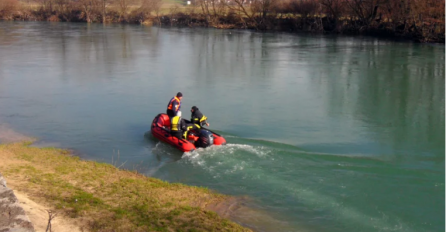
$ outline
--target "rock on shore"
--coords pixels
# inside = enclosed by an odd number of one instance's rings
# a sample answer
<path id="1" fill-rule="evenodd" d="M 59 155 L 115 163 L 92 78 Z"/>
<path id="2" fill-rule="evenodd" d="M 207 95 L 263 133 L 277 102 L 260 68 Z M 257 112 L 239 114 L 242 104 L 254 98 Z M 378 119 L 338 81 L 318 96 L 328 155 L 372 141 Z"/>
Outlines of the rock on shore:
<path id="1" fill-rule="evenodd" d="M 13 191 L 7 187 L 6 182 L 0 172 L 0 232 L 35 232 L 33 225 L 26 214 L 24 210 L 20 205 L 18 200 Z"/>

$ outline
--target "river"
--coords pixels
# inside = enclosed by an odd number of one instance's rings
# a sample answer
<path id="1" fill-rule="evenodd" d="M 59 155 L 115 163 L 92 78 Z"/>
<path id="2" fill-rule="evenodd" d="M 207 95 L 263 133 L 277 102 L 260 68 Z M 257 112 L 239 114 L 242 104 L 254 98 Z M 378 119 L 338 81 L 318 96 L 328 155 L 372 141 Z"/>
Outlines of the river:
<path id="1" fill-rule="evenodd" d="M 418 44 L 365 37 L 276 33 L 258 33 L 253 31 L 179 28 L 163 28 L 129 25 L 29 22 L 0 22 L 0 122 L 21 133 L 38 138 L 37 146 L 52 146 L 73 149 L 81 158 L 111 163 L 169 181 L 207 187 L 222 193 L 245 198 L 244 206 L 250 210 L 241 210 L 233 220 L 259 231 L 307 231 L 311 232 L 378 231 L 424 232 L 445 230 L 445 45 Z M 228 142 L 227 146 L 215 147 L 184 154 L 150 136 L 144 136 L 153 118 L 165 109 L 168 102 L 180 90 L 183 94 L 182 112 L 186 117 L 194 104 L 209 118 L 210 128 L 222 134 Z"/>

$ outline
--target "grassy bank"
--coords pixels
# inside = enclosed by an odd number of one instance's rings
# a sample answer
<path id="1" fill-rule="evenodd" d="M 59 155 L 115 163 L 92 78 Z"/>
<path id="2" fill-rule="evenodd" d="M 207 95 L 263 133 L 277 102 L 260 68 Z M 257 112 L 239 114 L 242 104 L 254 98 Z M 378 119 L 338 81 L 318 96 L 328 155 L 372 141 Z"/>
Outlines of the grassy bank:
<path id="1" fill-rule="evenodd" d="M 250 231 L 239 225 L 220 217 L 216 213 L 205 209 L 226 200 L 230 197 L 215 193 L 205 188 L 187 186 L 182 184 L 169 183 L 133 172 L 119 169 L 109 164 L 81 160 L 77 157 L 70 155 L 69 151 L 53 148 L 42 148 L 30 147 L 28 143 L 0 144 L 0 170 L 7 180 L 14 183 L 12 187 L 27 194 L 35 201 L 44 202 L 49 205 L 57 212 L 77 219 L 83 229 L 90 231 Z"/>

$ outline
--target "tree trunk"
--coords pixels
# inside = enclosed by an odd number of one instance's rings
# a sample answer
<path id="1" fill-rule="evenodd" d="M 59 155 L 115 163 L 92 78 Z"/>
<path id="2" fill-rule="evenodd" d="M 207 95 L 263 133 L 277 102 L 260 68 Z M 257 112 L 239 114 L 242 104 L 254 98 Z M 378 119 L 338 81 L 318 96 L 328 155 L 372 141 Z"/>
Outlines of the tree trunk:
<path id="1" fill-rule="evenodd" d="M 106 22 L 106 0 L 102 0 L 102 23 L 105 24 Z"/>

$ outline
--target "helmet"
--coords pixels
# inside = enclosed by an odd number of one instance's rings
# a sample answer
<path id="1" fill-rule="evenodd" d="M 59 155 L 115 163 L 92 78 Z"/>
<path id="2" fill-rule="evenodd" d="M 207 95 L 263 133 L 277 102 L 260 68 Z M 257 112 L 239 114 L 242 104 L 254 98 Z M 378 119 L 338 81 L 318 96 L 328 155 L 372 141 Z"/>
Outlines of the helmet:
<path id="1" fill-rule="evenodd" d="M 178 117 L 181 117 L 182 114 L 181 111 L 178 111 L 177 114 Z"/>

